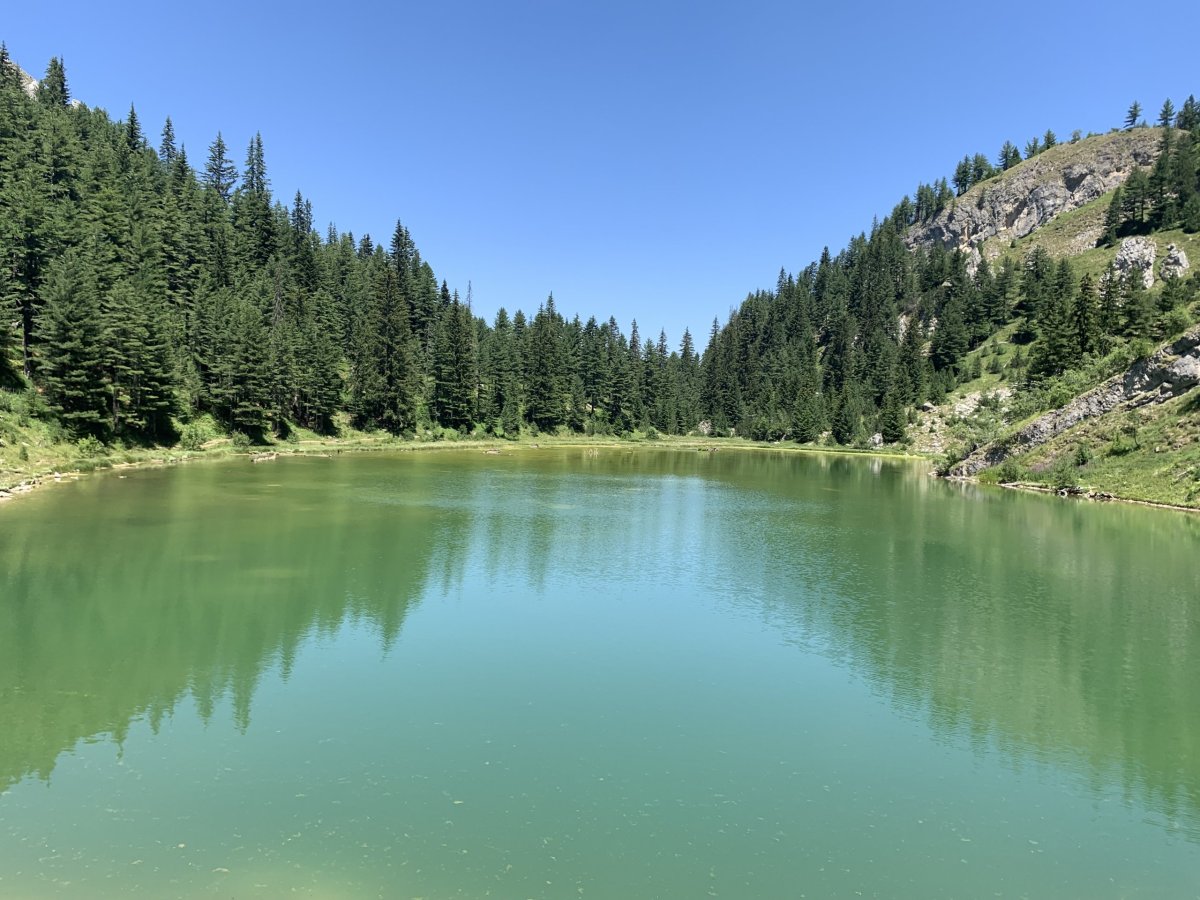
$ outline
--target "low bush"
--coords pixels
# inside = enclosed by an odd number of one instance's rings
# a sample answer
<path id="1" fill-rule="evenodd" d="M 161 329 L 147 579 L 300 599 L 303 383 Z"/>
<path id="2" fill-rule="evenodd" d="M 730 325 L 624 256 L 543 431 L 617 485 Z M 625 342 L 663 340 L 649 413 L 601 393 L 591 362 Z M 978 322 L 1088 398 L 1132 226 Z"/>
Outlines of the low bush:
<path id="1" fill-rule="evenodd" d="M 181 428 L 179 443 L 181 449 L 189 451 L 199 451 L 203 449 L 203 445 L 210 439 L 210 432 L 200 422 L 188 422 Z"/>
<path id="2" fill-rule="evenodd" d="M 1004 460 L 994 469 L 996 480 L 1000 483 L 1015 483 L 1023 479 L 1025 473 L 1019 463 L 1014 459 L 1010 457 Z"/>
<path id="3" fill-rule="evenodd" d="M 107 451 L 103 443 L 93 436 L 89 435 L 79 439 L 76 443 L 76 448 L 79 456 L 85 459 L 92 458 L 105 455 Z"/>

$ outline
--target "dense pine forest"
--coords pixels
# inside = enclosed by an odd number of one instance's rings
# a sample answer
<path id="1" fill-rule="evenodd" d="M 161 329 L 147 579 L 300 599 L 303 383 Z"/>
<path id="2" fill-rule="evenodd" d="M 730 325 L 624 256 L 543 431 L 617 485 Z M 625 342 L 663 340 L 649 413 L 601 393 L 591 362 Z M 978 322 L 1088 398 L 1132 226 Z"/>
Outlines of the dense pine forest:
<path id="1" fill-rule="evenodd" d="M 1004 363 L 1005 377 L 1020 388 L 1040 383 L 1186 327 L 1193 284 L 1170 279 L 1151 292 L 1136 275 L 1076 276 L 1070 262 L 1036 248 L 1022 260 L 1007 256 L 997 264 L 937 245 L 910 250 L 905 233 L 955 202 L 966 190 L 1020 164 L 1023 154 L 1007 141 L 992 164 L 984 153 L 963 158 L 952 180 L 923 185 L 837 254 L 829 253 L 796 273 L 780 272 L 774 290 L 752 293 L 723 324 L 715 319 L 703 353 L 687 331 L 675 345 L 664 333 L 642 336 L 635 322 L 563 316 L 551 295 L 530 312 L 500 310 L 491 323 L 474 314 L 469 284 L 461 293 L 439 279 L 403 224 L 384 242 L 334 229 L 317 232 L 311 205 L 299 191 L 287 205 L 273 196 L 262 138 L 255 134 L 240 158 L 219 133 L 194 165 L 167 120 L 154 147 L 133 107 L 121 122 L 72 99 L 62 61 L 54 59 L 32 92 L 4 49 L 0 51 L 0 387 L 28 395 L 31 414 L 55 420 L 72 439 L 148 444 L 197 443 L 192 424 L 204 416 L 253 441 L 300 427 L 331 434 L 345 424 L 399 434 L 639 433 L 741 435 L 761 440 L 831 441 L 844 445 L 902 442 L 913 408 L 976 375 L 967 354 L 1015 320 L 1018 352 Z M 1151 171 L 1137 172 L 1111 202 L 1103 241 L 1169 228 L 1200 231 L 1200 108 L 1190 96 L 1177 112 L 1168 100 L 1160 112 L 1161 150 Z M 1026 144 L 1025 159 L 1057 143 L 1050 131 Z M 1126 127 L 1145 127 L 1136 109 Z"/>

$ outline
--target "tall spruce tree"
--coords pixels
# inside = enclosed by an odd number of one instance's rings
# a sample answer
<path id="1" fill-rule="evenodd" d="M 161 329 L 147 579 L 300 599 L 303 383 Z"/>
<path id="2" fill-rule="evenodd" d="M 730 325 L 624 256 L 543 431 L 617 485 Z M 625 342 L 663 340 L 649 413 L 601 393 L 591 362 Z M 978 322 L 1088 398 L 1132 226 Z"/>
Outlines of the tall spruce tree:
<path id="1" fill-rule="evenodd" d="M 43 79 L 39 82 L 36 91 L 37 101 L 43 106 L 49 108 L 65 108 L 69 105 L 70 97 L 65 70 L 62 60 L 58 57 L 54 57 L 50 61 Z"/>
<path id="2" fill-rule="evenodd" d="M 1096 294 L 1095 282 L 1090 274 L 1083 274 L 1071 311 L 1073 337 L 1078 352 L 1082 357 L 1098 351 L 1101 335 L 1101 327 Z"/>
<path id="3" fill-rule="evenodd" d="M 235 165 L 228 157 L 228 151 L 222 135 L 219 131 L 209 148 L 209 153 L 204 172 L 204 183 L 218 196 L 224 205 L 230 201 L 237 179 L 237 170 Z"/>
<path id="4" fill-rule="evenodd" d="M 1168 97 L 1161 106 L 1158 122 L 1159 127 L 1168 129 L 1174 124 L 1175 110 L 1174 105 Z"/>
<path id="5" fill-rule="evenodd" d="M 46 390 L 47 401 L 69 428 L 77 434 L 105 435 L 104 420 L 107 405 L 103 378 L 102 331 L 98 310 L 98 294 L 94 269 L 77 249 L 69 249 L 51 266 L 45 289 L 45 304 L 39 324 L 41 333 L 39 375 Z"/>
<path id="6" fill-rule="evenodd" d="M 527 420 L 542 430 L 552 430 L 566 422 L 568 383 L 561 332 L 563 325 L 551 294 L 535 316 L 530 333 L 528 390 L 526 410 Z"/>

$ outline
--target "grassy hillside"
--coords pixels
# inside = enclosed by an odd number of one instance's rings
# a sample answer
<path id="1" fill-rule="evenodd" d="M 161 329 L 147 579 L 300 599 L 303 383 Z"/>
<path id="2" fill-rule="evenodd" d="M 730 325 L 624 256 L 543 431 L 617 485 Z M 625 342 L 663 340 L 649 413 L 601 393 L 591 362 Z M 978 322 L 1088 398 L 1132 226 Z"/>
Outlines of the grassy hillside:
<path id="1" fill-rule="evenodd" d="M 1120 408 L 1079 424 L 1038 447 L 1017 454 L 981 474 L 980 481 L 1026 484 L 1110 494 L 1117 498 L 1148 501 L 1200 509 L 1200 390 L 1200 386 L 1171 400 L 1130 410 Z M 1121 373 L 1134 361 L 1134 342 L 1119 342 L 1106 357 L 1081 370 L 1074 370 L 1036 386 L 1011 381 L 1008 368 L 1019 348 L 1010 341 L 1017 326 L 1014 322 L 968 355 L 968 365 L 982 370 L 979 376 L 959 386 L 936 409 L 920 413 L 910 431 L 914 449 L 947 461 L 958 460 L 974 449 L 1013 434 L 1048 411 L 1059 408 L 1111 376 Z M 1200 300 L 1189 308 L 1192 321 L 1200 320 Z"/>
<path id="2" fill-rule="evenodd" d="M 1031 452 L 1017 456 L 985 474 L 982 480 L 1032 482 L 1058 489 L 1069 487 L 1109 493 L 1117 497 L 1136 499 L 1200 509 L 1200 387 L 1165 403 L 1130 411 L 1120 410 L 1082 423 Z"/>
<path id="3" fill-rule="evenodd" d="M 1007 256 L 1020 264 L 1035 246 L 1040 245 L 1055 258 L 1069 257 L 1077 275 L 1089 274 L 1098 279 L 1118 253 L 1119 245 L 1098 247 L 1096 243 L 1102 233 L 1104 218 L 1114 193 L 1110 192 L 1078 209 L 1058 215 L 1047 225 L 1019 240 L 1007 242 L 994 238 L 983 243 L 981 251 L 988 259 L 998 265 Z M 1169 244 L 1174 244 L 1186 253 L 1194 270 L 1200 262 L 1200 233 L 1190 234 L 1177 228 L 1152 233 L 1149 237 L 1157 244 L 1159 261 L 1164 255 Z"/>

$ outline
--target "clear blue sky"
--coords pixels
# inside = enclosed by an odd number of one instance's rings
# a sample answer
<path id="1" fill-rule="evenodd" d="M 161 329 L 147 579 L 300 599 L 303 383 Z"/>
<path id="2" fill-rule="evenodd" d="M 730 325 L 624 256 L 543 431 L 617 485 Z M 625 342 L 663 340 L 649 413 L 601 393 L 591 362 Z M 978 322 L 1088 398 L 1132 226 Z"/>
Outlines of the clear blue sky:
<path id="1" fill-rule="evenodd" d="M 1034 5 L 754 2 L 408 2 L 178 4 L 69 2 L 7 4 L 0 30 L 12 57 L 38 78 L 52 54 L 63 56 L 73 96 L 123 119 L 132 101 L 153 144 L 168 113 L 196 166 L 219 129 L 241 163 L 250 137 L 261 130 L 274 195 L 289 203 L 298 187 L 312 200 L 316 222 L 386 241 L 400 218 L 437 274 L 463 293 L 472 281 L 476 311 L 490 319 L 499 306 L 532 312 L 552 290 L 562 313 L 617 317 L 625 330 L 636 315 L 644 338 L 665 328 L 674 347 L 687 324 L 702 345 L 714 315 L 724 319 L 750 290 L 773 287 L 780 266 L 796 272 L 829 246 L 836 251 L 922 181 L 948 175 L 965 152 L 995 154 L 1007 138 L 1019 145 L 1049 127 L 1061 136 L 1118 125 L 1135 98 L 1152 118 L 1168 95 L 1177 105 L 1200 85 L 1195 53 L 1200 4 L 1159 6 L 1161 17 L 1110 4 L 1042 3 Z"/>

